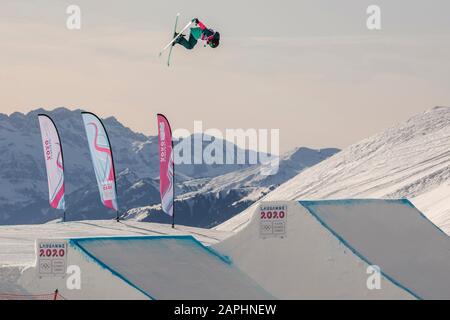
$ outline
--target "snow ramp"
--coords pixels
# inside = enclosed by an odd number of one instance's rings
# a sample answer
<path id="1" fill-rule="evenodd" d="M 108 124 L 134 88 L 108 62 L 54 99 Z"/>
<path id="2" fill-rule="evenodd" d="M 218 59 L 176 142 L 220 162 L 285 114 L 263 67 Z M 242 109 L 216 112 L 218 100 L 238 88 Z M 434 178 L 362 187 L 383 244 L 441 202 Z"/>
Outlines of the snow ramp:
<path id="1" fill-rule="evenodd" d="M 32 281 L 27 284 L 27 288 L 34 287 L 34 291 L 46 291 L 56 287 L 63 296 L 69 299 L 194 299 L 200 300 L 231 299 L 270 299 L 274 298 L 254 281 L 239 270 L 228 258 L 205 246 L 192 236 L 144 236 L 122 237 L 81 238 L 68 240 L 67 266 L 74 265 L 80 267 L 81 275 L 81 286 L 79 290 L 69 289 L 66 282 L 71 280 L 67 275 L 60 278 L 31 277 Z"/>
<path id="2" fill-rule="evenodd" d="M 262 202 L 256 210 L 249 224 L 233 236 L 215 245 L 215 249 L 230 256 L 236 265 L 277 298 L 296 299 L 450 299 L 450 280 L 447 275 L 450 269 L 450 239 L 407 200 L 330 200 L 328 201 L 298 201 Z M 380 286 L 373 287 L 373 266 L 379 266 Z M 279 212 L 284 209 L 283 219 L 267 219 L 267 213 Z"/>
<path id="3" fill-rule="evenodd" d="M 255 208 L 249 223 L 224 240 L 219 239 L 210 247 L 198 242 L 208 230 L 197 230 L 195 238 L 191 235 L 135 236 L 57 239 L 41 239 L 36 242 L 36 264 L 23 273 L 19 284 L 31 294 L 49 293 L 57 289 L 61 295 L 69 299 L 267 299 L 275 298 L 284 299 L 450 299 L 450 238 L 428 220 L 407 200 L 329 200 L 325 201 L 281 201 L 261 202 Z M 76 277 L 77 272 L 81 275 L 78 288 Z"/>

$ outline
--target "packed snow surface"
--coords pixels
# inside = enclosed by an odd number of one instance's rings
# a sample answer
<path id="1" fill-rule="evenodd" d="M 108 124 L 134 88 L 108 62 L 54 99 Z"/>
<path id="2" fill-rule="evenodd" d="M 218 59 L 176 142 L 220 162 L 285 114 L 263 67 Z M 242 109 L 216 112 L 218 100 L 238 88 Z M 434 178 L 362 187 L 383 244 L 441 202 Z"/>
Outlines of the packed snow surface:
<path id="1" fill-rule="evenodd" d="M 226 237 L 228 233 L 219 231 L 181 226 L 176 226 L 174 230 L 168 224 L 145 223 L 126 221 L 117 222 L 113 220 L 97 220 L 95 221 L 84 221 L 61 223 L 55 222 L 39 225 L 0 226 L 0 266 L 28 265 L 34 263 L 35 257 L 35 252 L 34 245 L 36 239 L 54 239 L 88 237 L 115 236 L 134 236 L 153 235 L 157 236 L 166 235 L 193 235 L 205 245 L 210 245 L 219 241 Z"/>

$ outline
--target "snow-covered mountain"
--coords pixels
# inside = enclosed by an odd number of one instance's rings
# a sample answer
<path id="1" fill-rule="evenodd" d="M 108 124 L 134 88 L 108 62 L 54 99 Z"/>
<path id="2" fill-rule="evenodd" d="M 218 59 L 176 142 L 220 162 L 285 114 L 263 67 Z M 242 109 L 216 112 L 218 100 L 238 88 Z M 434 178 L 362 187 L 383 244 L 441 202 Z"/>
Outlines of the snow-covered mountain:
<path id="1" fill-rule="evenodd" d="M 257 200 L 262 196 L 273 190 L 278 186 L 296 175 L 306 168 L 311 167 L 340 151 L 337 149 L 331 148 L 318 150 L 308 149 L 310 148 L 300 147 L 281 156 L 279 160 L 279 167 L 277 173 L 272 175 L 266 175 L 262 174 L 262 165 L 258 165 L 243 169 L 216 177 L 210 180 L 204 185 L 196 191 L 190 193 L 186 193 L 183 198 L 189 198 L 194 196 L 199 193 L 225 193 L 231 190 L 240 190 L 249 196 L 242 201 L 248 200 Z"/>
<path id="2" fill-rule="evenodd" d="M 40 138 L 40 132 L 37 117 L 38 113 L 47 113 L 52 117 L 58 127 L 61 137 L 65 161 L 67 203 L 68 209 L 77 217 L 92 205 L 87 203 L 95 198 L 84 197 L 80 199 L 80 190 L 88 191 L 96 188 L 95 175 L 92 167 L 85 133 L 80 114 L 81 110 L 71 111 L 65 108 L 58 108 L 52 111 L 38 109 L 25 114 L 17 112 L 10 115 L 0 114 L 0 224 L 33 223 L 38 223 L 52 220 L 61 213 L 49 208 L 47 200 L 47 187 L 45 167 Z M 128 170 L 134 174 L 136 179 L 147 179 L 148 184 L 155 184 L 150 179 L 158 179 L 159 173 L 157 137 L 149 137 L 126 128 L 113 117 L 103 120 L 109 134 L 114 154 L 116 169 L 118 173 Z M 212 177 L 250 166 L 246 165 L 211 166 L 186 164 L 177 167 L 177 177 L 180 181 L 205 177 Z M 107 210 L 102 210 L 100 214 L 108 214 Z"/>
<path id="3" fill-rule="evenodd" d="M 0 113 L 0 224 L 19 224 L 40 223 L 55 219 L 62 214 L 56 210 L 49 208 L 45 166 L 43 158 L 37 114 L 46 112 L 53 118 L 60 132 L 64 154 L 66 178 L 66 194 L 67 216 L 69 220 L 90 219 L 105 219 L 114 217 L 115 213 L 102 206 L 100 202 L 84 129 L 79 109 L 72 111 L 65 108 L 58 108 L 52 111 L 40 109 L 32 111 L 27 114 L 14 113 L 9 116 Z M 125 127 L 112 116 L 103 120 L 111 141 L 118 178 L 118 186 L 119 206 L 122 213 L 137 207 L 159 205 L 159 171 L 157 137 L 149 137 Z M 233 178 L 232 173 L 254 168 L 254 165 L 246 164 L 217 165 L 197 164 L 182 164 L 176 166 L 177 178 L 176 192 L 178 196 L 198 191 L 216 177 L 231 174 L 227 179 L 231 185 Z M 226 208 L 239 199 L 244 194 L 237 192 L 220 199 L 205 197 L 201 192 L 190 196 L 205 209 L 190 217 L 192 211 L 191 204 L 178 208 L 179 217 L 185 216 L 190 225 L 195 225 L 201 221 L 202 225 L 210 225 L 213 218 L 207 209 L 219 201 L 218 208 Z M 298 166 L 294 166 L 294 170 L 281 174 L 271 185 L 279 184 L 292 176 Z M 302 161 L 306 164 L 313 164 L 323 159 L 305 153 Z M 245 208 L 248 202 L 244 206 L 228 210 L 224 217 L 229 217 Z M 242 150 L 229 142 L 223 142 L 224 150 Z M 270 188 L 270 183 L 261 181 L 261 187 Z M 155 219 L 165 221 L 168 217 L 156 215 Z M 246 159 L 255 152 L 244 150 Z M 253 177 L 255 187 L 258 187 L 257 177 Z"/>
<path id="4" fill-rule="evenodd" d="M 280 156 L 278 172 L 272 175 L 261 175 L 264 165 L 256 165 L 225 174 L 211 179 L 195 179 L 184 183 L 185 192 L 178 196 L 176 206 L 178 223 L 186 225 L 193 225 L 203 227 L 212 227 L 228 219 L 243 210 L 287 180 L 293 177 L 306 168 L 313 166 L 340 151 L 332 148 L 317 150 L 302 147 Z M 170 222 L 170 218 L 161 213 L 159 205 L 130 209 L 126 215 L 128 219 L 140 221 L 165 222 Z"/>
<path id="5" fill-rule="evenodd" d="M 36 223 L 48 221 L 61 214 L 57 211 L 49 208 L 47 200 L 48 195 L 45 169 L 40 138 L 40 132 L 37 117 L 38 113 L 46 113 L 51 115 L 58 127 L 61 136 L 65 160 L 66 188 L 68 194 L 86 186 L 95 185 L 95 177 L 91 162 L 85 134 L 79 110 L 71 111 L 64 108 L 59 108 L 50 112 L 40 109 L 24 114 L 16 112 L 8 116 L 0 113 L 0 178 L 2 182 L 0 188 L 0 224 L 21 223 Z M 144 154 L 145 146 L 155 143 L 155 139 L 150 139 L 123 126 L 113 117 L 103 120 L 108 130 L 115 155 L 116 166 L 119 172 L 129 167 L 140 176 L 145 177 L 153 175 L 151 158 Z M 68 200 L 72 197 L 68 196 Z"/>
<path id="6" fill-rule="evenodd" d="M 270 193 L 263 200 L 279 200 L 365 198 L 408 198 L 436 224 L 449 234 L 450 232 L 450 107 L 435 107 L 406 121 L 348 147 L 339 153 L 310 168 L 305 170 Z M 251 212 L 248 209 L 216 228 L 220 230 L 229 230 L 238 229 L 247 223 Z"/>

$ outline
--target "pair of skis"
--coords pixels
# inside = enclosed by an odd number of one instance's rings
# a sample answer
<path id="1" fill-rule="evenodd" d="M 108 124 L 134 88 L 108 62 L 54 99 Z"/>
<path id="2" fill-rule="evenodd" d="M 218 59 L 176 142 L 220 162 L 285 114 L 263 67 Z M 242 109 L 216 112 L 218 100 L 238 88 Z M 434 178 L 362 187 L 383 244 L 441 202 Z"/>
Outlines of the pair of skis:
<path id="1" fill-rule="evenodd" d="M 170 48 L 167 61 L 167 66 L 170 66 L 171 58 L 172 51 L 174 42 L 177 41 L 178 38 L 182 36 L 183 32 L 187 30 L 192 24 L 194 22 L 190 21 L 177 35 L 173 37 L 173 38 L 159 53 L 159 57 L 161 57 L 163 53 L 164 52 L 169 48 Z M 177 27 L 180 14 L 179 12 L 176 17 L 174 29 L 174 33 L 173 34 L 175 35 Z"/>

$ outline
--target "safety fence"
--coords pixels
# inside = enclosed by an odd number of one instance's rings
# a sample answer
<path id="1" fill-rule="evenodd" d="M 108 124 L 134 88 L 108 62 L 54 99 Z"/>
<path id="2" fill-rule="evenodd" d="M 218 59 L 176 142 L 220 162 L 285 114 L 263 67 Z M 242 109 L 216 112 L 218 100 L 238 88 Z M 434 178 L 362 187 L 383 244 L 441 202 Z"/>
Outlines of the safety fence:
<path id="1" fill-rule="evenodd" d="M 0 293 L 0 300 L 67 300 L 65 297 L 60 294 L 58 290 L 56 290 L 52 293 L 44 294 L 28 294 L 4 293 Z"/>

